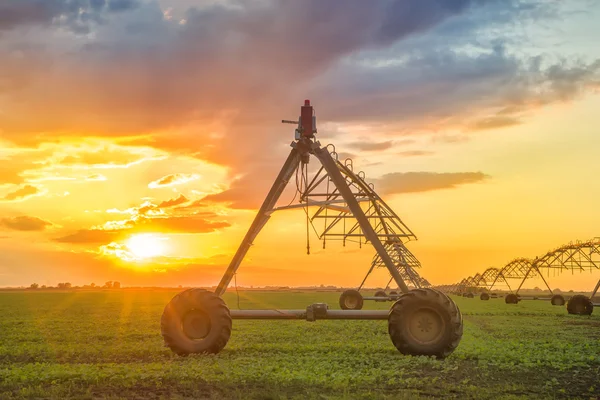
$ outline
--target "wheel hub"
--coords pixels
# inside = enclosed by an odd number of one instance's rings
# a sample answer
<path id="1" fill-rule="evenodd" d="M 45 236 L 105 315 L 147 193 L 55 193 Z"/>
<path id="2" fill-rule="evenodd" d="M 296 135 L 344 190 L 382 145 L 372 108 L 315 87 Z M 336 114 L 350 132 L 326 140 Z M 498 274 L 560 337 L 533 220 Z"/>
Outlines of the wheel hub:
<path id="1" fill-rule="evenodd" d="M 195 309 L 188 312 L 184 317 L 182 321 L 183 331 L 190 339 L 197 340 L 204 339 L 209 333 L 211 329 L 211 324 L 210 317 L 204 312 L 200 310 Z"/>
<path id="2" fill-rule="evenodd" d="M 445 324 L 442 318 L 438 312 L 432 309 L 426 308 L 428 309 L 418 309 L 413 314 L 409 326 L 409 331 L 412 337 L 418 342 L 422 344 L 425 344 L 437 341 L 444 331 Z"/>
<path id="3" fill-rule="evenodd" d="M 357 299 L 353 296 L 349 296 L 345 298 L 344 302 L 347 308 L 348 307 L 349 309 L 353 309 L 357 306 L 358 302 Z"/>

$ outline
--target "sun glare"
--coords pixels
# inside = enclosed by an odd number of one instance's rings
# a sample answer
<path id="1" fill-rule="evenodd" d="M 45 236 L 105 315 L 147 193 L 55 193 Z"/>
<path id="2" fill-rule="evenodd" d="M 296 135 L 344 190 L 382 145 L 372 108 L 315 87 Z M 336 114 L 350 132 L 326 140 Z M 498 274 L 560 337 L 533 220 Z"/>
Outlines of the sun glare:
<path id="1" fill-rule="evenodd" d="M 126 245 L 129 251 L 137 258 L 150 258 L 162 255 L 166 252 L 165 240 L 167 239 L 154 234 L 140 234 L 131 237 L 127 242 Z"/>

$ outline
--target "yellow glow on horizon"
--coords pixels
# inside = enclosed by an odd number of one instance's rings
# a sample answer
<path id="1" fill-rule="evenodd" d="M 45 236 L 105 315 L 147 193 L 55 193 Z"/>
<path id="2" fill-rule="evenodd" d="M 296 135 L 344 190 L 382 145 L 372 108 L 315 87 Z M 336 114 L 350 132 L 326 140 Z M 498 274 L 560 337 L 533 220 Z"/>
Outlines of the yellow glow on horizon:
<path id="1" fill-rule="evenodd" d="M 133 236 L 127 240 L 126 245 L 129 251 L 137 258 L 146 259 L 164 255 L 167 251 L 167 247 L 164 243 L 166 239 L 154 234 L 139 234 Z"/>

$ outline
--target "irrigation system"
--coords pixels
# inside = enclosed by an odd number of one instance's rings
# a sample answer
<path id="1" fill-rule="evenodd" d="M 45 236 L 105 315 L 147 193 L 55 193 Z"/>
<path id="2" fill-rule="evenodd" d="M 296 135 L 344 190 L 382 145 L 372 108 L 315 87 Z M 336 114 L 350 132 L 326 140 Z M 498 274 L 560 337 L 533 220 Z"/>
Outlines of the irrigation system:
<path id="1" fill-rule="evenodd" d="M 429 355 L 444 358 L 456 349 L 462 337 L 463 327 L 462 314 L 452 299 L 440 291 L 424 287 L 429 284 L 414 271 L 420 264 L 403 243 L 417 238 L 413 233 L 375 191 L 373 185 L 367 182 L 364 172 L 354 172 L 352 160 L 340 161 L 333 145 L 322 146 L 316 138 L 316 117 L 308 99 L 302 107 L 298 120 L 281 122 L 297 125 L 290 152 L 248 231 L 214 292 L 197 288 L 189 289 L 178 294 L 166 305 L 161 320 L 161 331 L 166 346 L 179 355 L 195 353 L 218 353 L 225 347 L 231 335 L 232 319 L 274 320 L 293 319 L 311 321 L 323 319 L 367 320 L 387 320 L 388 330 L 392 343 L 401 353 L 409 355 Z M 307 229 L 307 253 L 310 253 L 309 229 L 313 228 L 325 247 L 327 241 L 357 242 L 361 246 L 368 243 L 377 251 L 367 276 L 377 267 L 386 268 L 400 293 L 389 311 L 360 310 L 364 299 L 357 289 L 344 292 L 340 298 L 341 310 L 332 310 L 324 303 L 312 304 L 301 310 L 230 310 L 221 297 L 225 292 L 258 234 L 275 211 L 294 209 L 304 209 Z M 291 180 L 295 180 L 298 203 L 278 207 L 276 203 Z M 308 169 L 311 158 L 317 160 L 317 168 Z M 417 288 L 410 291 L 406 282 Z"/>
<path id="2" fill-rule="evenodd" d="M 566 299 L 562 294 L 554 293 L 548 282 L 550 275 L 557 277 L 566 272 L 576 273 L 600 271 L 600 237 L 591 240 L 572 242 L 554 249 L 539 257 L 533 259 L 525 258 L 515 258 L 502 268 L 490 268 L 479 274 L 465 278 L 455 285 L 436 286 L 438 290 L 473 298 L 475 293 L 479 293 L 481 300 L 487 300 L 494 295 L 493 289 L 500 284 L 506 285 L 510 293 L 505 296 L 506 304 L 516 304 L 523 300 L 547 300 L 553 305 L 562 306 L 567 304 L 567 309 L 570 314 L 585 315 L 591 315 L 594 307 L 600 307 L 600 303 L 593 301 L 600 287 L 600 279 L 595 284 L 589 296 L 578 294 Z M 527 280 L 536 277 L 541 278 L 549 292 L 550 296 L 523 296 L 519 293 Z M 513 282 L 512 286 L 509 282 Z"/>

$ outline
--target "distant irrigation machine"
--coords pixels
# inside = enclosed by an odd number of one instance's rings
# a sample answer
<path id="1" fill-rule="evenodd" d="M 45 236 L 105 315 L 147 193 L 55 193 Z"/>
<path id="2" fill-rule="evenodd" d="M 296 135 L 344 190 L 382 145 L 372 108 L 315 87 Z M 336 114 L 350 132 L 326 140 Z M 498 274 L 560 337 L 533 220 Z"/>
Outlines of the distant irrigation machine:
<path id="1" fill-rule="evenodd" d="M 340 162 L 333 146 L 322 147 L 316 139 L 316 118 L 310 102 L 306 99 L 298 121 L 281 121 L 297 125 L 291 151 L 247 233 L 224 274 L 214 293 L 203 289 L 193 288 L 177 294 L 165 307 L 161 320 L 161 331 L 166 346 L 179 355 L 195 353 L 219 353 L 226 345 L 230 337 L 233 319 L 295 319 L 313 321 L 324 319 L 341 320 L 387 320 L 391 341 L 403 355 L 427 355 L 444 358 L 454 351 L 460 342 L 463 331 L 462 315 L 455 303 L 446 294 L 428 287 L 429 283 L 418 275 L 415 270 L 420 264 L 404 245 L 405 241 L 415 239 L 414 235 L 387 204 L 375 192 L 373 186 L 365 181 L 364 172 L 355 173 L 350 160 Z M 275 211 L 293 208 L 304 208 L 307 221 L 316 230 L 322 224 L 322 231 L 317 233 L 325 246 L 325 240 L 357 241 L 361 244 L 369 243 L 375 248 L 376 253 L 367 276 L 376 268 L 385 267 L 401 293 L 363 298 L 357 289 L 345 291 L 340 298 L 341 310 L 333 310 L 323 303 L 316 303 L 299 310 L 230 310 L 221 297 L 225 292 L 254 240 Z M 299 204 L 276 207 L 277 201 L 296 172 L 296 187 L 299 194 Z M 364 299 L 383 300 L 395 299 L 390 310 L 361 310 Z M 311 178 L 308 167 L 312 155 L 321 166 Z M 407 281 L 417 288 L 409 291 Z M 310 215 L 309 207 L 316 210 Z"/>
<path id="2" fill-rule="evenodd" d="M 523 300 L 545 300 L 556 306 L 562 306 L 566 304 L 568 313 L 579 315 L 591 315 L 595 306 L 600 308 L 600 303 L 594 301 L 600 287 L 600 278 L 589 296 L 581 294 L 574 295 L 567 300 L 562 294 L 554 293 L 543 274 L 544 270 L 548 279 L 551 272 L 556 276 L 568 271 L 572 273 L 590 271 L 600 271 L 600 238 L 595 238 L 587 241 L 580 241 L 561 246 L 535 259 L 521 258 L 513 259 L 501 269 L 490 268 L 481 274 L 466 278 L 456 285 L 448 285 L 437 288 L 442 291 L 454 293 L 468 297 L 474 297 L 474 293 L 480 293 L 481 300 L 489 300 L 490 296 L 495 296 L 492 291 L 495 285 L 502 282 L 507 285 L 510 293 L 505 296 L 505 303 L 510 304 L 516 304 Z M 526 280 L 537 276 L 540 277 L 550 292 L 550 296 L 523 296 L 519 294 Z M 519 285 L 514 292 L 509 284 L 509 280 L 516 280 Z"/>

